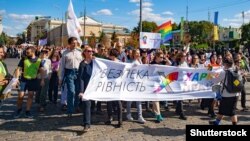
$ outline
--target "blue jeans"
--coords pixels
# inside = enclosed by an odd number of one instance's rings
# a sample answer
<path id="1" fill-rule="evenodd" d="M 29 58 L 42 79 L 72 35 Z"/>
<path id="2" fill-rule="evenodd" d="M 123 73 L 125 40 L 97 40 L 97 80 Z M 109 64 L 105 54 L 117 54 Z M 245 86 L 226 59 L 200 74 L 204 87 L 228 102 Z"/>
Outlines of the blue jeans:
<path id="1" fill-rule="evenodd" d="M 83 122 L 84 126 L 90 127 L 91 121 L 91 101 L 82 101 L 83 115 Z"/>
<path id="2" fill-rule="evenodd" d="M 141 101 L 136 101 L 137 110 L 138 118 L 142 117 L 142 108 Z M 130 114 L 131 114 L 131 106 L 132 102 L 131 101 L 127 101 L 127 115 Z"/>
<path id="3" fill-rule="evenodd" d="M 65 69 L 64 80 L 65 84 L 66 82 L 67 90 L 67 112 L 68 114 L 72 114 L 74 110 L 75 107 L 78 107 L 79 102 L 79 98 L 77 93 L 76 95 L 77 85 L 77 70 L 75 69 Z"/>

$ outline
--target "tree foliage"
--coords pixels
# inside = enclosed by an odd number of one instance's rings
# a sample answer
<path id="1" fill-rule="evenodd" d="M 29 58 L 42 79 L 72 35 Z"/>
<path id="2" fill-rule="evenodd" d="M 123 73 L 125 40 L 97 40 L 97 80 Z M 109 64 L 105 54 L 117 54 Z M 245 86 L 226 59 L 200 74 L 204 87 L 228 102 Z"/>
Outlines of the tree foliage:
<path id="1" fill-rule="evenodd" d="M 157 24 L 156 23 L 152 21 L 153 22 L 146 21 L 142 21 L 142 31 L 145 32 L 152 32 L 156 30 L 157 26 Z M 139 22 L 136 28 L 135 26 L 132 32 L 134 32 L 139 33 L 140 25 L 140 24 Z"/>
<path id="2" fill-rule="evenodd" d="M 91 47 L 95 47 L 96 45 L 96 39 L 97 39 L 94 33 L 92 32 L 89 34 L 91 35 L 88 40 L 89 42 L 89 46 Z"/>
<path id="3" fill-rule="evenodd" d="M 192 21 L 188 22 L 189 35 L 190 34 L 191 36 L 191 40 L 199 43 L 203 43 L 207 42 L 212 39 L 213 31 L 213 24 L 211 22 L 205 21 Z"/>
<path id="4" fill-rule="evenodd" d="M 23 32 L 22 33 L 19 33 L 17 34 L 17 42 L 16 42 L 16 45 L 19 45 L 23 43 L 26 41 L 25 33 Z M 38 39 L 38 40 L 41 38 Z M 39 36 L 38 36 L 39 37 Z"/>
<path id="5" fill-rule="evenodd" d="M 250 47 L 250 21 L 248 24 L 244 24 L 241 28 L 242 32 L 242 34 L 241 38 L 242 42 L 246 42 Z"/>

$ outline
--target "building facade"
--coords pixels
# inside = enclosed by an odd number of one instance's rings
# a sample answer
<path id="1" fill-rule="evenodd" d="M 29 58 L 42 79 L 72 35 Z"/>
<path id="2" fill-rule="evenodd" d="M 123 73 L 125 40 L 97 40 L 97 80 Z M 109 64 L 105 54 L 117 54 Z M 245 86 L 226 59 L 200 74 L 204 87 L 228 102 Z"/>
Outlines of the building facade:
<path id="1" fill-rule="evenodd" d="M 237 40 L 241 39 L 241 35 L 242 33 L 240 28 L 236 28 L 228 27 L 230 28 L 220 27 L 219 30 L 219 40 L 222 41 L 228 41 Z"/>
<path id="2" fill-rule="evenodd" d="M 27 35 L 31 37 L 30 41 L 35 43 L 44 36 L 45 38 L 46 36 L 48 40 L 48 44 L 58 46 L 66 46 L 68 37 L 66 23 L 62 21 L 58 20 L 43 19 L 32 22 L 28 28 L 30 27 L 30 36 L 28 31 Z M 124 27 L 111 24 L 104 24 L 95 20 L 94 19 L 87 16 L 86 15 L 85 26 L 85 40 L 89 40 L 87 39 L 94 35 L 98 39 L 103 31 L 109 38 L 111 38 L 113 33 L 115 32 L 119 41 L 125 44 L 128 40 L 130 36 L 129 30 Z M 77 20 L 79 20 L 83 33 L 84 31 L 84 17 L 81 17 Z"/>

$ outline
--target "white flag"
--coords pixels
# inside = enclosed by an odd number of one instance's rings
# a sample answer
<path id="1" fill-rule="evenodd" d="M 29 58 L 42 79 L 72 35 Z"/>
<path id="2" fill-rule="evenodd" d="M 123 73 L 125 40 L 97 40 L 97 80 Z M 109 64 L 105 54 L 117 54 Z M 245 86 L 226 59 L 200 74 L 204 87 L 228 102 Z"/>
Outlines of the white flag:
<path id="1" fill-rule="evenodd" d="M 40 39 L 38 44 L 39 46 L 43 46 L 47 44 L 47 38 L 43 39 Z"/>
<path id="2" fill-rule="evenodd" d="M 68 10 L 67 14 L 68 12 L 67 21 L 67 26 L 68 36 L 71 37 L 75 37 L 77 38 L 79 43 L 80 43 L 81 46 L 82 42 L 80 38 L 80 37 L 82 34 L 82 30 L 79 22 L 76 16 L 73 8 L 72 1 L 70 0 L 69 3 Z"/>

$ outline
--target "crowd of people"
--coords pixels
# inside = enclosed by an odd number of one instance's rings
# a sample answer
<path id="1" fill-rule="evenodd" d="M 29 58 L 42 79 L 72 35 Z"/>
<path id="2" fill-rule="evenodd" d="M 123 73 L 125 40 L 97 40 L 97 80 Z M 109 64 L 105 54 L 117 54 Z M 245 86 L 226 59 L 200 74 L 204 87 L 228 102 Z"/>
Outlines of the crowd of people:
<path id="1" fill-rule="evenodd" d="M 116 43 L 114 47 L 106 47 L 99 43 L 97 47 L 91 47 L 87 45 L 80 47 L 76 38 L 72 37 L 68 39 L 68 46 L 64 48 L 62 47 L 47 47 L 33 46 L 23 48 L 18 46 L 17 57 L 21 59 L 13 76 L 19 79 L 18 85 L 19 89 L 17 104 L 17 109 L 13 118 L 20 118 L 22 115 L 22 111 L 25 111 L 25 117 L 29 118 L 33 118 L 31 111 L 32 104 L 34 99 L 35 103 L 39 104 L 39 112 L 44 112 L 48 102 L 56 104 L 60 100 L 62 106 L 62 110 L 67 112 L 66 113 L 70 119 L 74 113 L 83 112 L 83 118 L 84 132 L 89 130 L 91 123 L 91 113 L 104 114 L 104 102 L 96 101 L 84 100 L 83 95 L 91 77 L 93 65 L 93 59 L 98 58 L 108 59 L 113 61 L 140 64 L 155 64 L 169 66 L 200 68 L 223 68 L 224 70 L 237 69 L 245 79 L 242 80 L 246 83 L 246 76 L 249 71 L 249 63 L 248 59 L 243 52 L 239 51 L 232 52 L 228 51 L 217 52 L 215 51 L 191 50 L 188 48 L 178 48 L 169 50 L 157 49 L 153 50 L 145 49 L 130 49 L 126 48 L 120 43 Z M 223 115 L 230 116 L 232 120 L 232 124 L 237 125 L 236 106 L 239 96 L 241 103 L 242 111 L 247 111 L 246 100 L 246 92 L 244 87 L 240 93 L 229 94 L 226 89 L 218 92 L 217 97 L 213 99 L 204 99 L 198 100 L 202 110 L 208 108 L 208 115 L 212 118 L 216 118 L 216 120 L 210 122 L 210 124 L 219 125 Z M 126 119 L 133 122 L 134 119 L 131 113 L 131 108 L 132 102 L 128 101 L 110 101 L 106 103 L 108 119 L 103 122 L 108 125 L 112 124 L 114 114 L 116 114 L 118 122 L 117 127 L 123 126 L 123 113 L 126 113 Z M 156 124 L 164 120 L 161 108 L 164 107 L 165 111 L 169 110 L 169 101 L 163 101 L 141 102 L 137 101 L 136 103 L 138 122 L 143 124 L 147 122 L 143 115 L 144 103 L 146 111 L 154 112 Z M 3 61 L 5 52 L 3 47 L 0 47 L 0 89 L 1 91 L 11 78 Z M 179 100 L 173 102 L 175 106 L 175 111 L 181 120 L 188 120 L 183 108 L 183 101 Z M 28 97 L 25 110 L 23 110 L 23 101 L 26 91 L 28 91 Z M 220 82 L 222 85 L 226 75 L 225 70 L 220 76 Z M 219 110 L 217 115 L 214 108 L 219 105 Z M 61 98 L 58 97 L 59 90 L 61 90 Z"/>

